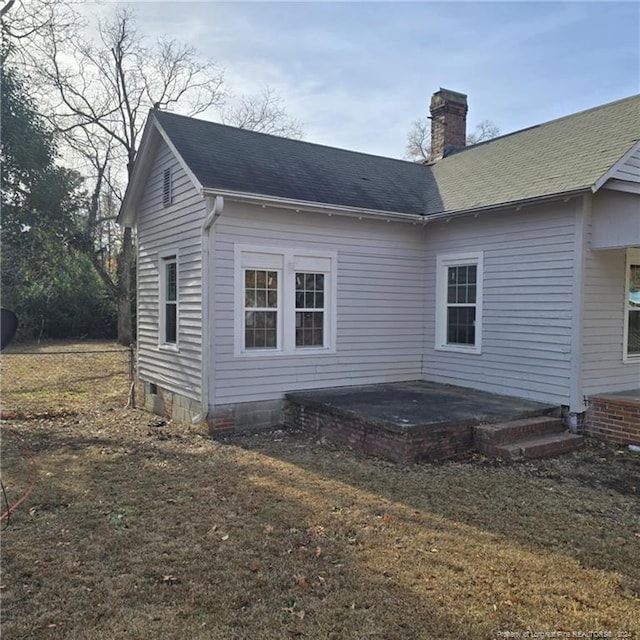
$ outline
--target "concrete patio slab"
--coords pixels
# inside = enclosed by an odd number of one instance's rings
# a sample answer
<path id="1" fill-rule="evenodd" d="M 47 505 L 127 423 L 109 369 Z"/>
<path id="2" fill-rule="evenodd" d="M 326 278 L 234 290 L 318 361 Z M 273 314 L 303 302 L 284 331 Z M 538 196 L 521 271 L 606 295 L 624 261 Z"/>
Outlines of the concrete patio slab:
<path id="1" fill-rule="evenodd" d="M 394 431 L 405 431 L 429 425 L 460 424 L 472 425 L 505 421 L 557 412 L 558 407 L 527 400 L 488 393 L 471 389 L 423 381 L 415 381 L 350 387 L 333 388 L 290 393 L 286 394 L 288 400 L 327 411 L 351 415 Z"/>

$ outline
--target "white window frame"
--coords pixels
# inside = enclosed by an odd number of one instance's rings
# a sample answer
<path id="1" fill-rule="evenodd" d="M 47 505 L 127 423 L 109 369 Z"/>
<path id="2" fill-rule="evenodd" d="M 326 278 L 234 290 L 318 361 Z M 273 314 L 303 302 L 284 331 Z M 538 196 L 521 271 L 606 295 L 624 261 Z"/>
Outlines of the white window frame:
<path id="1" fill-rule="evenodd" d="M 483 262 L 484 256 L 482 251 L 460 253 L 444 254 L 436 256 L 436 306 L 435 349 L 439 351 L 447 351 L 478 355 L 482 353 L 482 311 L 483 289 Z M 447 324 L 448 308 L 447 297 L 448 267 L 466 266 L 476 266 L 476 294 L 475 345 L 452 344 L 447 342 Z"/>
<path id="2" fill-rule="evenodd" d="M 302 356 L 329 354 L 335 353 L 336 343 L 336 275 L 337 253 L 321 250 L 284 248 L 249 245 L 235 245 L 235 290 L 234 355 L 240 357 Z M 277 348 L 245 348 L 245 303 L 244 290 L 246 269 L 268 270 L 278 272 L 277 335 Z M 295 272 L 318 273 L 324 274 L 324 304 L 323 331 L 324 345 L 297 347 L 295 337 L 296 330 L 295 283 Z"/>
<path id="3" fill-rule="evenodd" d="M 158 265 L 159 277 L 159 305 L 158 312 L 159 316 L 158 327 L 158 346 L 160 350 L 175 351 L 179 351 L 180 329 L 180 267 L 179 252 L 177 248 L 165 250 L 159 253 Z M 176 267 L 176 343 L 166 341 L 166 322 L 165 307 L 167 303 L 166 294 L 166 266 L 171 263 L 175 263 Z"/>
<path id="4" fill-rule="evenodd" d="M 628 249 L 626 253 L 625 270 L 624 279 L 625 277 L 623 314 L 623 363 L 635 363 L 640 362 L 640 354 L 629 354 L 628 349 L 629 327 L 629 312 L 632 308 L 629 302 L 631 266 L 640 266 L 640 251 L 632 255 L 632 250 Z"/>

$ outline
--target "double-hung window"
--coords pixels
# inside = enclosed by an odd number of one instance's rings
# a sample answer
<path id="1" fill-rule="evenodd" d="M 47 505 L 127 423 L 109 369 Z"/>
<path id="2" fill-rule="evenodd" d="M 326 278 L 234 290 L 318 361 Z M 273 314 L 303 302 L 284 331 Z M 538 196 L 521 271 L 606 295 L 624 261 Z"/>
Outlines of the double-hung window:
<path id="1" fill-rule="evenodd" d="M 161 255 L 159 267 L 160 276 L 159 281 L 160 290 L 159 327 L 159 345 L 162 347 L 177 348 L 178 342 L 178 258 L 177 253 L 170 253 Z"/>
<path id="2" fill-rule="evenodd" d="M 335 344 L 335 289 L 333 284 L 335 276 L 335 254 L 305 250 L 259 248 L 239 246 L 236 250 L 236 346 L 235 351 L 237 355 L 280 354 L 297 354 L 331 352 Z"/>
<path id="3" fill-rule="evenodd" d="M 640 260 L 633 260 L 629 254 L 627 261 L 625 295 L 625 343 L 624 356 L 626 360 L 633 360 L 640 359 Z"/>
<path id="4" fill-rule="evenodd" d="M 482 296 L 483 255 L 481 251 L 467 254 L 450 254 L 437 257 L 436 292 L 436 349 L 478 354 L 481 352 Z"/>

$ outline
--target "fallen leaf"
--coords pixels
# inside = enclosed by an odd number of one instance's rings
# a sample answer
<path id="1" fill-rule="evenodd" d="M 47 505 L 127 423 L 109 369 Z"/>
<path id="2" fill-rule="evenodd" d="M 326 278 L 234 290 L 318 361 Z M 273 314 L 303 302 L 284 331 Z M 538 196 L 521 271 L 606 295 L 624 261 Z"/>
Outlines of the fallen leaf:
<path id="1" fill-rule="evenodd" d="M 306 577 L 302 574 L 296 574 L 295 576 L 294 574 L 294 579 L 297 585 L 303 588 L 307 587 L 307 581 Z"/>

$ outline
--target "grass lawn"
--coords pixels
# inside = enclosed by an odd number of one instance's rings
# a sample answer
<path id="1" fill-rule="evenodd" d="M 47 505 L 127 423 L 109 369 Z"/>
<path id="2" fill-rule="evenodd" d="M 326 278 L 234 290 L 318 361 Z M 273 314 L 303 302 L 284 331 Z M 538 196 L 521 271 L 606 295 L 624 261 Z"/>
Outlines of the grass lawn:
<path id="1" fill-rule="evenodd" d="M 11 373 L 3 363 L 3 410 L 10 419 L 2 422 L 2 479 L 12 503 L 28 488 L 36 464 L 38 481 L 31 496 L 13 513 L 2 535 L 2 633 L 5 638 L 82 639 L 261 639 L 312 638 L 443 639 L 526 637 L 526 632 L 584 634 L 546 637 L 640 638 L 640 456 L 593 442 L 583 452 L 556 459 L 524 464 L 495 463 L 474 455 L 455 462 L 401 467 L 338 449 L 301 433 L 278 432 L 215 442 L 199 427 L 164 425 L 149 413 L 125 410 L 127 391 L 101 399 L 81 387 L 53 412 L 20 412 L 11 391 Z"/>

